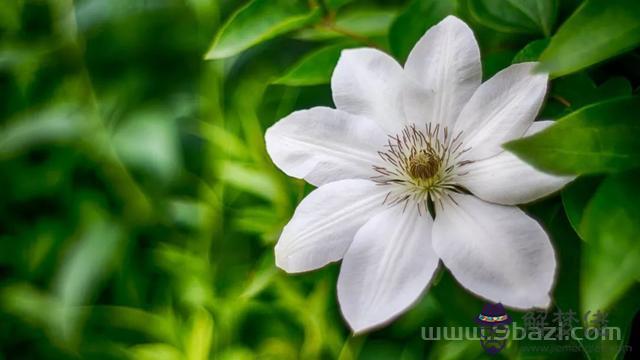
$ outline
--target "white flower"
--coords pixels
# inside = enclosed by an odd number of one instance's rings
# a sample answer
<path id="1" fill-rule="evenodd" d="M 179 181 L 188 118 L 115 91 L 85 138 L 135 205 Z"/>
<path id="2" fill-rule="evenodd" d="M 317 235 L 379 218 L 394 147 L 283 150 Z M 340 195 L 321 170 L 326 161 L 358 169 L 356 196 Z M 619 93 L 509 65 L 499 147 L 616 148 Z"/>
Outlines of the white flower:
<path id="1" fill-rule="evenodd" d="M 479 49 L 471 29 L 456 17 L 450 16 L 428 31 L 412 50 L 403 69 L 393 58 L 375 49 L 356 49 L 343 51 L 332 78 L 333 98 L 337 109 L 318 107 L 293 113 L 272 126 L 266 133 L 267 150 L 275 164 L 290 176 L 301 178 L 319 187 L 303 200 L 284 229 L 275 249 L 277 266 L 291 273 L 313 270 L 335 261 L 343 259 L 338 282 L 338 296 L 342 313 L 355 333 L 385 324 L 414 304 L 428 286 L 440 260 L 464 287 L 483 298 L 515 308 L 548 308 L 556 264 L 553 247 L 543 228 L 514 205 L 531 201 L 556 191 L 572 179 L 542 173 L 500 147 L 505 142 L 531 134 L 550 125 L 551 121 L 534 122 L 546 92 L 548 75 L 533 73 L 534 63 L 512 64 L 481 85 L 481 66 Z"/>

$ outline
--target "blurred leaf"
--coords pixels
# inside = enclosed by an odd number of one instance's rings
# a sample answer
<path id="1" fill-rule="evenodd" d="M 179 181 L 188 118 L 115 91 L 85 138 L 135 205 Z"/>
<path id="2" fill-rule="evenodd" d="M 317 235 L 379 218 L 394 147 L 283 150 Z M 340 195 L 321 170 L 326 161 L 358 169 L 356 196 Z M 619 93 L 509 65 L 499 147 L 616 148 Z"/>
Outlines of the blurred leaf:
<path id="1" fill-rule="evenodd" d="M 405 60 L 413 47 L 429 28 L 436 24 L 447 16 L 455 13 L 457 1 L 453 0 L 412 0 L 409 5 L 396 17 L 391 25 L 389 32 L 389 41 L 391 51 L 396 58 L 401 60 Z"/>
<path id="2" fill-rule="evenodd" d="M 599 176 L 581 176 L 565 187 L 561 193 L 563 205 L 567 216 L 572 226 L 578 235 L 585 241 L 585 236 L 581 231 L 580 226 L 584 212 L 589 202 L 603 179 Z"/>
<path id="3" fill-rule="evenodd" d="M 518 33 L 550 35 L 556 18 L 558 5 L 557 0 L 470 0 L 469 5 L 470 11 L 479 22 L 484 25 L 499 31 Z"/>
<path id="4" fill-rule="evenodd" d="M 51 296 L 36 289 L 30 285 L 25 283 L 17 283 L 2 287 L 0 294 L 0 305 L 4 311 L 19 317 L 35 326 L 39 326 L 47 330 L 51 330 L 56 319 L 56 312 L 60 310 L 60 305 L 58 301 Z"/>
<path id="5" fill-rule="evenodd" d="M 83 209 L 84 223 L 79 233 L 77 242 L 65 259 L 57 278 L 57 291 L 64 304 L 73 305 L 78 305 L 90 298 L 98 283 L 109 271 L 124 239 L 124 233 L 120 225 L 107 218 L 101 211 L 89 206 Z"/>
<path id="6" fill-rule="evenodd" d="M 300 31 L 295 37 L 301 40 L 321 41 L 341 37 L 345 37 L 357 40 L 364 43 L 370 41 L 365 37 L 383 36 L 387 34 L 388 29 L 396 15 L 397 9 L 360 8 L 339 13 L 336 18 L 334 24 L 326 25 Z"/>
<path id="7" fill-rule="evenodd" d="M 201 122 L 200 124 L 201 132 L 199 135 L 209 141 L 222 153 L 230 157 L 233 157 L 239 159 L 245 159 L 249 157 L 250 151 L 247 146 L 238 136 L 227 130 L 219 126 Z"/>
<path id="8" fill-rule="evenodd" d="M 269 285 L 274 277 L 277 273 L 277 268 L 273 265 L 275 262 L 274 256 L 272 252 L 267 252 L 259 262 L 258 267 L 249 281 L 241 295 L 241 298 L 251 298 L 257 295 Z"/>
<path id="9" fill-rule="evenodd" d="M 164 183 L 168 182 L 176 177 L 181 165 L 180 151 L 176 128 L 172 118 L 167 116 L 168 110 L 153 109 L 141 112 L 134 115 L 118 127 L 113 137 L 113 144 L 119 156 L 123 162 L 132 167 L 145 171 Z"/>
<path id="10" fill-rule="evenodd" d="M 640 242 L 638 236 L 640 232 L 640 190 L 638 183 L 640 172 L 634 171 L 613 175 L 605 179 L 589 203 L 580 226 L 581 233 L 584 234 L 587 244 L 584 248 L 584 258 L 582 266 L 582 306 L 584 310 L 607 309 L 634 283 L 640 278 Z"/>
<path id="11" fill-rule="evenodd" d="M 553 37 L 549 45 L 540 58 L 542 62 L 541 67 L 555 77 L 569 74 L 617 55 L 640 44 L 640 2 L 636 0 L 588 0 L 564 23 Z"/>
<path id="12" fill-rule="evenodd" d="M 273 82 L 275 84 L 294 86 L 304 86 L 325 84 L 330 82 L 332 74 L 340 56 L 342 50 L 347 47 L 344 45 L 332 45 L 315 51 L 308 54 L 293 66 L 282 76 Z"/>
<path id="13" fill-rule="evenodd" d="M 435 358 L 442 360 L 451 360 L 474 359 L 481 357 L 484 353 L 484 350 L 479 345 L 477 340 L 443 340 L 435 343 L 432 355 Z"/>
<path id="14" fill-rule="evenodd" d="M 170 345 L 162 343 L 150 343 L 148 344 L 143 344 L 132 346 L 128 350 L 131 355 L 132 359 L 139 360 L 181 360 L 185 359 L 181 352 L 176 348 Z"/>
<path id="15" fill-rule="evenodd" d="M 159 341 L 163 341 L 169 344 L 177 344 L 176 333 L 175 329 L 176 323 L 172 313 L 155 314 L 137 308 L 118 306 L 105 306 L 101 305 L 92 307 L 91 312 L 91 320 L 115 330 L 122 330 L 133 333 L 137 332 L 143 334 L 149 339 L 153 339 Z"/>
<path id="16" fill-rule="evenodd" d="M 622 298 L 616 301 L 615 305 L 605 311 L 601 309 L 584 308 L 583 311 L 590 311 L 591 319 L 593 321 L 594 312 L 601 311 L 605 313 L 608 327 L 616 327 L 620 329 L 620 340 L 600 337 L 594 340 L 583 339 L 582 342 L 590 359 L 600 359 L 604 360 L 628 358 L 629 351 L 634 351 L 631 347 L 624 348 L 625 344 L 633 345 L 633 341 L 627 342 L 631 330 L 630 328 L 635 316 L 637 319 L 640 308 L 640 302 L 637 301 L 640 297 L 640 286 L 636 283 L 631 289 L 624 294 Z M 615 334 L 614 330 L 611 334 Z"/>
<path id="17" fill-rule="evenodd" d="M 191 331 L 186 342 L 186 360 L 205 360 L 210 358 L 210 354 L 212 343 L 212 339 L 214 327 L 213 320 L 210 313 L 206 310 L 201 308 L 196 311 L 191 326 Z"/>
<path id="18" fill-rule="evenodd" d="M 513 59 L 512 63 L 520 63 L 524 62 L 537 61 L 542 53 L 549 44 L 549 39 L 540 39 L 531 42 L 525 46 L 522 50 L 519 51 Z"/>
<path id="19" fill-rule="evenodd" d="M 110 219 L 100 210 L 89 204 L 82 208 L 83 224 L 79 231 L 77 242 L 66 257 L 56 277 L 56 291 L 61 301 L 62 309 L 56 313 L 62 335 L 67 341 L 73 343 L 80 324 L 76 322 L 77 318 L 69 318 L 75 311 L 74 307 L 84 304 L 94 296 L 98 287 L 111 270 L 123 243 L 125 235 L 121 226 Z"/>
<path id="20" fill-rule="evenodd" d="M 80 110 L 64 106 L 44 110 L 17 118 L 8 125 L 0 129 L 0 157 L 10 156 L 15 153 L 26 150 L 30 147 L 44 143 L 59 142 L 64 142 L 81 139 L 83 135 L 90 134 L 92 129 L 88 122 L 81 118 Z"/>
<path id="21" fill-rule="evenodd" d="M 355 0 L 325 0 L 327 6 L 331 9 L 336 10 L 354 1 Z"/>
<path id="22" fill-rule="evenodd" d="M 281 216 L 270 207 L 258 206 L 260 207 L 248 207 L 248 206 L 234 212 L 234 216 L 232 223 L 238 230 L 239 232 L 263 235 L 262 239 L 265 244 L 274 245 L 278 235 L 282 229 Z"/>
<path id="23" fill-rule="evenodd" d="M 229 161 L 225 161 L 220 163 L 218 172 L 222 180 L 229 185 L 236 188 L 256 195 L 268 200 L 275 200 L 281 196 L 280 187 L 276 180 L 269 173 L 238 163 Z"/>
<path id="24" fill-rule="evenodd" d="M 305 1 L 291 0 L 253 0 L 240 9 L 226 22 L 217 35 L 212 45 L 205 56 L 206 59 L 219 59 L 233 56 L 250 47 L 290 31 L 300 28 L 313 22 L 320 14 L 319 9 L 310 10 Z"/>
<path id="25" fill-rule="evenodd" d="M 640 166 L 640 124 L 637 120 L 637 115 L 640 111 L 640 97 L 631 97 L 612 100 L 585 107 L 557 121 L 554 125 L 535 135 L 507 143 L 504 147 L 535 166 L 547 171 L 562 174 L 583 174 L 607 172 L 616 172 Z"/>
<path id="26" fill-rule="evenodd" d="M 228 349 L 224 351 L 219 354 L 219 360 L 252 360 L 256 359 L 256 356 L 250 349 L 246 348 L 233 347 Z"/>
<path id="27" fill-rule="evenodd" d="M 204 228 L 206 223 L 214 216 L 214 211 L 207 202 L 198 202 L 188 199 L 172 199 L 168 205 L 168 210 L 171 217 L 176 225 L 194 229 L 194 230 Z"/>

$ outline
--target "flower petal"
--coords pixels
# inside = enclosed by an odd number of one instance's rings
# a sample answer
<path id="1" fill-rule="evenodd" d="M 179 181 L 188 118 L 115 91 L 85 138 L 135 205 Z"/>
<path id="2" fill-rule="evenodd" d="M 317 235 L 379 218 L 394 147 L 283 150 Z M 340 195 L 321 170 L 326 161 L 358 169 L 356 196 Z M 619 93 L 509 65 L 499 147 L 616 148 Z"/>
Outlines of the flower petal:
<path id="1" fill-rule="evenodd" d="M 351 243 L 358 229 L 367 221 L 378 212 L 384 210 L 383 203 L 385 193 L 383 188 L 368 180 L 342 180 L 324 185 L 310 193 L 298 206 L 292 218 L 285 227 L 275 248 L 276 265 L 286 271 L 291 273 L 308 271 L 319 268 L 331 262 L 340 260 Z"/>
<path id="2" fill-rule="evenodd" d="M 380 160 L 377 154 L 388 138 L 375 123 L 365 118 L 351 115 L 347 113 L 324 107 L 317 107 L 312 109 L 294 112 L 278 122 L 268 129 L 265 136 L 267 150 L 274 163 L 288 175 L 297 178 L 303 178 L 310 183 L 317 186 L 333 181 L 352 178 L 368 178 L 374 174 L 372 166 Z"/>
<path id="3" fill-rule="evenodd" d="M 516 308 L 526 309 L 534 307 L 545 308 L 550 304 L 549 292 L 553 284 L 556 264 L 553 248 L 547 235 L 538 223 L 516 207 L 488 203 L 469 195 L 452 193 L 451 198 L 438 205 L 433 230 L 433 247 L 445 265 L 465 288 L 484 298 Z"/>
<path id="4" fill-rule="evenodd" d="M 405 76 L 401 66 L 390 56 L 376 49 L 366 48 L 355 49 L 343 50 L 332 76 L 331 84 L 334 103 L 338 109 L 356 115 L 361 115 L 374 120 L 389 134 L 396 134 L 406 124 L 402 104 L 402 93 L 406 88 Z"/>
<path id="5" fill-rule="evenodd" d="M 574 176 L 558 176 L 543 172 L 526 163 L 510 152 L 504 151 L 497 155 L 471 163 L 463 167 L 464 174 L 459 179 L 459 183 L 481 199 L 491 202 L 507 205 L 513 205 L 527 203 L 555 192 L 574 179 Z M 524 136 L 531 135 L 553 124 L 553 121 L 536 121 L 530 128 Z"/>
<path id="6" fill-rule="evenodd" d="M 462 110 L 456 122 L 454 133 L 463 132 L 463 138 L 464 146 L 472 148 L 464 155 L 464 159 L 479 160 L 492 156 L 502 151 L 501 145 L 507 141 L 521 137 L 533 122 L 543 102 L 547 87 L 548 74 L 534 74 L 533 70 L 537 63 L 517 63 L 501 71 L 480 86 Z"/>
<path id="7" fill-rule="evenodd" d="M 439 123 L 445 126 L 452 127 L 461 110 L 481 83 L 482 77 L 482 71 L 479 48 L 472 31 L 464 22 L 453 16 L 448 16 L 438 24 L 429 29 L 412 50 L 405 65 L 405 71 L 408 77 L 414 80 L 426 91 L 419 97 L 411 96 L 414 92 L 408 93 L 405 100 L 406 112 L 408 120 L 415 123 Z"/>
<path id="8" fill-rule="evenodd" d="M 402 206 L 394 206 L 378 214 L 365 224 L 357 233 L 343 260 L 338 281 L 338 296 L 342 313 L 354 332 L 358 333 L 384 324 L 402 313 L 416 302 L 427 286 L 438 264 L 438 258 L 431 246 L 431 230 L 433 221 L 429 215 L 418 216 L 417 208 L 411 207 L 404 211 Z"/>

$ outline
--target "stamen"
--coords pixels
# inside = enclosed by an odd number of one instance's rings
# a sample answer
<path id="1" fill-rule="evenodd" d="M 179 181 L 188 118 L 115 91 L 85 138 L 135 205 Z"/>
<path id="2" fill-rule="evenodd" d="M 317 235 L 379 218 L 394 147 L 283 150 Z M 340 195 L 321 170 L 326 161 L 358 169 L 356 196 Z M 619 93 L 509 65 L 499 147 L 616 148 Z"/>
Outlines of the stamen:
<path id="1" fill-rule="evenodd" d="M 370 178 L 381 185 L 389 186 L 389 192 L 385 198 L 384 202 L 391 206 L 403 203 L 405 209 L 409 202 L 414 202 L 418 208 L 418 214 L 428 213 L 428 200 L 440 201 L 449 192 L 459 189 L 456 179 L 460 174 L 460 168 L 471 162 L 467 160 L 459 161 L 460 156 L 470 149 L 464 147 L 462 143 L 462 132 L 453 135 L 447 127 L 443 127 L 439 124 L 428 123 L 422 130 L 413 125 L 408 125 L 398 134 L 389 136 L 383 150 L 377 153 L 385 165 L 372 167 L 379 174 Z"/>

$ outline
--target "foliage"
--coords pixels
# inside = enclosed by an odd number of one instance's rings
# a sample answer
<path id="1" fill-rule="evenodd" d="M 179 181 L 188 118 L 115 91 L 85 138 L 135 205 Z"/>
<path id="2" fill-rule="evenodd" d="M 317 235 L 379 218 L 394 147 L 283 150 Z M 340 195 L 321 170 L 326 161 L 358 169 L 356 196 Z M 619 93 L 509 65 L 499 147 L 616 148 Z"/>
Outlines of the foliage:
<path id="1" fill-rule="evenodd" d="M 423 341 L 420 326 L 468 326 L 483 302 L 460 287 L 446 271 L 440 271 L 430 290 L 417 306 L 385 329 L 353 338 L 340 317 L 334 290 L 338 265 L 292 277 L 275 268 L 272 248 L 297 203 L 312 188 L 277 171 L 264 151 L 263 130 L 291 111 L 318 105 L 332 106 L 329 79 L 341 48 L 378 46 L 403 62 L 416 39 L 445 16 L 454 13 L 472 26 L 481 46 L 485 78 L 514 62 L 537 60 L 554 76 L 542 116 L 559 122 L 536 136 L 508 144 L 520 157 L 545 170 L 582 175 L 561 194 L 522 207 L 547 228 L 557 252 L 559 267 L 553 309 L 610 311 L 610 326 L 621 326 L 625 336 L 638 306 L 640 254 L 638 218 L 640 208 L 638 127 L 640 70 L 640 4 L 635 0 L 418 0 L 396 1 L 370 0 L 164 0 L 6 0 L 0 8 L 0 184 L 4 190 L 0 204 L 0 359 L 118 358 L 145 359 L 358 359 L 471 359 L 485 356 L 477 341 Z M 591 359 L 619 357 L 620 342 L 577 343 Z M 537 356 L 522 343 L 512 343 L 498 358 Z M 579 357 L 579 353 L 544 353 L 547 358 Z M 518 322 L 524 313 L 510 310 Z"/>

